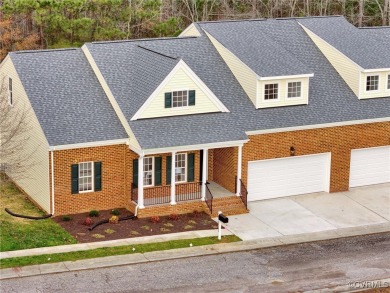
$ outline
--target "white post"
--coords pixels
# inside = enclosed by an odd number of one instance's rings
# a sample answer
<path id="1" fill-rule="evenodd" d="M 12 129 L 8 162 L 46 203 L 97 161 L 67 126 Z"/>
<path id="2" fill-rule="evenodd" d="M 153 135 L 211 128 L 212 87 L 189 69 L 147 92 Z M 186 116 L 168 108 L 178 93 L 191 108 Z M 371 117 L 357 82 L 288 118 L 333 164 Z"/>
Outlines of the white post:
<path id="1" fill-rule="evenodd" d="M 138 163 L 138 205 L 140 209 L 141 209 L 145 208 L 144 203 L 144 191 L 143 187 L 144 179 L 144 174 L 143 170 L 144 164 L 144 156 L 139 156 Z"/>
<path id="2" fill-rule="evenodd" d="M 203 153 L 202 172 L 202 177 L 201 196 L 201 200 L 205 202 L 206 192 L 207 172 L 208 166 L 208 149 L 203 149 Z"/>
<path id="3" fill-rule="evenodd" d="M 222 211 L 218 211 L 218 240 L 221 240 L 222 228 L 222 224 L 220 220 L 219 219 L 219 215 L 222 214 Z"/>
<path id="4" fill-rule="evenodd" d="M 242 146 L 238 146 L 238 151 L 237 168 L 237 180 L 236 184 L 237 188 L 236 193 L 237 196 L 240 196 L 241 188 L 241 182 L 242 164 Z"/>
<path id="5" fill-rule="evenodd" d="M 176 170 L 175 165 L 176 156 L 175 158 L 176 152 L 172 152 L 171 167 L 171 200 L 170 204 L 175 206 L 176 202 L 175 185 L 175 178 Z"/>

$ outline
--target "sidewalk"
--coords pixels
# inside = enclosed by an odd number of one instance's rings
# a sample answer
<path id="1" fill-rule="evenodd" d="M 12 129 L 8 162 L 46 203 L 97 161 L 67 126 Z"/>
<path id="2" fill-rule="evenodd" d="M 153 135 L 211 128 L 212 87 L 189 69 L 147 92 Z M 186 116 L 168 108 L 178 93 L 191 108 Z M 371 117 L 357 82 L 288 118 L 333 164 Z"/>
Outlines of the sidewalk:
<path id="1" fill-rule="evenodd" d="M 29 266 L 18 268 L 10 268 L 0 270 L 0 279 L 6 279 L 64 272 L 83 270 L 123 265 L 127 265 L 155 261 L 159 261 L 199 256 L 213 254 L 217 254 L 241 251 L 292 244 L 354 236 L 386 232 L 390 232 L 390 223 L 383 223 L 374 225 L 348 228 L 344 228 L 313 233 L 308 233 L 297 235 L 285 236 L 281 236 L 223 244 L 218 244 L 161 251 L 149 252 L 143 254 L 139 253 L 127 255 L 112 256 L 100 258 L 74 261 L 69 261 L 51 264 L 46 264 Z M 172 237 L 177 237 L 180 235 L 175 235 Z M 213 234 L 217 231 L 212 230 Z M 225 233 L 230 234 L 227 230 Z M 147 241 L 151 242 L 151 238 Z M 73 247 L 75 245 L 68 245 Z"/>

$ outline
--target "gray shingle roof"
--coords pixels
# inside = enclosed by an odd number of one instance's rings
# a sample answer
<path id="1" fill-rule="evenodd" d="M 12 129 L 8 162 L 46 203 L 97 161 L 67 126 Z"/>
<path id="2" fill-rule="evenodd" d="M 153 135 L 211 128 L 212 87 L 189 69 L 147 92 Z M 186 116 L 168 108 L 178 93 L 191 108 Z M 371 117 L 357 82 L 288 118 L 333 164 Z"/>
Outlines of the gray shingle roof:
<path id="1" fill-rule="evenodd" d="M 200 27 L 209 33 L 234 54 L 258 75 L 262 77 L 283 76 L 288 75 L 311 74 L 312 72 L 302 62 L 297 59 L 275 40 L 268 35 L 273 30 L 258 30 L 262 22 L 267 22 L 267 20 L 248 20 L 244 21 L 211 22 L 199 23 Z"/>
<path id="2" fill-rule="evenodd" d="M 229 141 L 247 139 L 245 131 L 262 130 L 329 123 L 390 117 L 390 97 L 363 100 L 359 100 L 307 35 L 299 24 L 303 19 L 290 19 L 288 20 L 271 20 L 250 22 L 251 31 L 246 31 L 243 41 L 249 36 L 256 38 L 258 31 L 263 40 L 264 35 L 284 54 L 294 60 L 294 64 L 302 64 L 305 73 L 314 73 L 314 77 L 310 78 L 309 105 L 304 105 L 262 109 L 256 109 L 214 47 L 205 35 L 195 38 L 179 38 L 97 43 L 87 44 L 95 60 L 127 119 L 142 148 L 146 149 Z M 134 114 L 177 63 L 182 58 L 230 111 L 230 113 L 215 113 L 147 119 L 129 121 Z M 95 94 L 75 90 L 71 92 L 72 102 L 76 103 L 86 95 L 97 104 L 108 102 L 95 79 L 85 80 L 85 70 L 90 73 L 90 68 L 78 65 L 86 62 L 82 55 L 74 54 L 69 63 L 63 63 L 70 53 L 62 53 L 63 57 L 40 58 L 41 64 L 27 60 L 34 57 L 27 57 L 16 64 L 19 71 L 25 71 L 23 80 L 28 92 L 34 95 L 33 99 L 39 101 L 38 96 L 46 94 L 39 88 L 45 83 L 39 82 L 35 83 L 34 72 L 38 70 L 41 76 L 46 68 L 49 72 L 45 73 L 50 81 L 45 91 L 70 91 L 62 86 L 61 79 L 74 80 L 68 76 L 74 74 L 79 78 L 84 78 L 82 85 L 88 83 L 87 89 Z M 39 119 L 48 121 L 59 112 L 71 116 L 71 120 L 83 119 L 89 113 L 80 107 L 74 108 L 69 100 L 64 111 L 47 104 L 42 105 L 41 110 L 36 111 Z M 113 113 L 107 110 L 101 111 L 95 106 L 88 110 L 107 113 L 107 118 L 100 116 L 103 121 L 90 127 L 91 131 L 102 132 L 100 136 L 108 135 L 107 129 L 100 126 L 108 121 L 117 120 Z M 84 141 L 84 136 L 75 136 L 66 127 L 61 128 L 61 123 L 45 123 L 46 127 L 50 127 L 50 135 L 62 137 L 61 130 L 68 131 L 67 136 L 72 136 L 72 141 Z M 224 33 L 230 29 L 237 37 L 237 42 L 241 42 L 242 29 L 240 25 L 237 33 L 231 22 L 212 23 L 214 33 L 221 29 Z M 65 93 L 52 96 L 55 105 L 62 104 Z M 123 130 L 116 129 L 112 133 L 120 133 L 124 135 Z M 197 27 L 207 25 L 201 22 Z M 60 69 L 52 64 L 60 64 Z M 381 32 L 375 38 L 381 38 Z M 383 42 L 390 42 L 385 37 Z"/>
<path id="3" fill-rule="evenodd" d="M 46 137 L 50 146 L 128 138 L 122 126 L 81 49 L 68 49 L 66 50 L 54 50 L 10 53 L 11 58 Z"/>
<path id="4" fill-rule="evenodd" d="M 298 19 L 299 22 L 324 40 L 333 46 L 363 68 L 368 69 L 390 68 L 390 48 L 389 39 L 380 40 L 375 37 L 372 32 L 362 29 L 358 29 L 351 24 L 343 17 L 329 17 L 325 18 L 312 18 Z"/>

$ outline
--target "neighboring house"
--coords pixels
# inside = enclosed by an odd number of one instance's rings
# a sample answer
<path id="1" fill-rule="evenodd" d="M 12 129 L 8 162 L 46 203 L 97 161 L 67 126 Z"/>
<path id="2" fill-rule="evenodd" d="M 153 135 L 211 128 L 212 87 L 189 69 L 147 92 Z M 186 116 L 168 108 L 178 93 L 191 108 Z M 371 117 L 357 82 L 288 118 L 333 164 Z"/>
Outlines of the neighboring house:
<path id="1" fill-rule="evenodd" d="M 206 22 L 192 24 L 177 38 L 87 43 L 80 49 L 14 52 L 9 54 L 0 66 L 1 74 L 12 80 L 12 106 L 15 111 L 29 105 L 33 110 L 31 139 L 25 149 L 34 149 L 39 162 L 32 168 L 27 179 L 15 182 L 45 211 L 59 215 L 102 209 L 125 207 L 141 216 L 161 215 L 213 208 L 213 214 L 219 209 L 233 213 L 246 212 L 244 202 L 316 192 L 339 192 L 358 186 L 390 182 L 390 27 L 357 29 L 341 17 L 310 17 L 302 18 Z"/>

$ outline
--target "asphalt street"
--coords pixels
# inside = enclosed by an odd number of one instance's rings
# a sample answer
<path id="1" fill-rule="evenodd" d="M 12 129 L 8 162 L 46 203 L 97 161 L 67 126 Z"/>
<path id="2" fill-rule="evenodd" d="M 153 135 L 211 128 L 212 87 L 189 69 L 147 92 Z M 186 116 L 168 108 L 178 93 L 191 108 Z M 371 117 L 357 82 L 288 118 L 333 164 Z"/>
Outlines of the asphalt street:
<path id="1" fill-rule="evenodd" d="M 293 292 L 345 286 L 352 282 L 355 287 L 350 289 L 358 289 L 365 285 L 359 281 L 366 281 L 390 278 L 390 232 L 372 235 L 285 246 L 247 251 L 163 261 L 80 271 L 11 279 L 1 281 L 1 292 L 139 292 Z M 390 285 L 386 283 L 380 285 Z"/>

